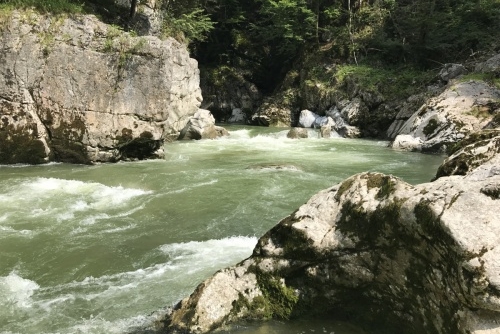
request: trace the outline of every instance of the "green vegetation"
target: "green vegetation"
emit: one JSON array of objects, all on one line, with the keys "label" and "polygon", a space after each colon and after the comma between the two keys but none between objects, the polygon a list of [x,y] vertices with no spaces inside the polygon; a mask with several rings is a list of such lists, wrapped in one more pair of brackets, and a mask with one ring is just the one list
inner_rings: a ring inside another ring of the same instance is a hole
[{"label": "green vegetation", "polygon": [[25,8],[23,9],[31,8],[44,13],[52,13],[56,14],[67,13],[81,13],[83,10],[83,1],[75,0],[10,0],[3,0],[0,4],[0,11],[12,10],[18,8]]},{"label": "green vegetation", "polygon": [[482,81],[486,82],[492,86],[496,87],[496,88],[500,89],[500,76],[496,75],[493,73],[473,73],[465,75],[464,75],[460,77],[460,81],[463,82],[469,81],[471,80]]},{"label": "green vegetation", "polygon": [[176,17],[169,13],[164,21],[162,32],[164,36],[171,36],[179,40],[188,44],[195,41],[201,41],[205,39],[210,31],[214,28],[214,22],[212,22],[208,15],[206,15],[202,9],[196,9],[191,12],[179,14],[181,15]]},{"label": "green vegetation", "polygon": [[261,309],[265,310],[263,314],[268,318],[274,317],[280,319],[289,319],[292,315],[294,308],[298,303],[299,299],[293,288],[286,286],[284,282],[282,282],[268,273],[259,272],[257,275],[258,284],[263,294],[262,298],[254,301],[258,303],[252,307],[255,309]]},{"label": "green vegetation", "polygon": [[433,134],[438,127],[439,127],[440,123],[438,120],[434,119],[430,119],[428,122],[428,124],[424,127],[423,132],[426,136],[429,136]]},{"label": "green vegetation", "polygon": [[375,197],[380,200],[389,197],[396,189],[396,185],[390,176],[388,176],[381,174],[368,174],[367,185],[368,189],[375,188],[380,188]]},{"label": "green vegetation", "polygon": [[[360,127],[370,123],[372,128],[387,128],[390,111],[384,116],[372,112],[380,103],[401,100],[421,91],[435,79],[436,69],[449,62],[466,63],[500,50],[500,0],[425,0],[419,1],[397,0],[360,1],[346,0],[337,1],[315,0],[208,0],[158,0],[155,5],[163,17],[162,38],[171,37],[188,44],[209,82],[214,77],[217,86],[223,87],[225,82],[232,82],[234,75],[226,77],[224,73],[239,73],[244,80],[252,83],[265,95],[288,92],[281,101],[294,112],[305,104],[305,91],[320,96],[322,108],[331,106],[331,101],[362,91],[374,97],[369,113],[360,120]],[[49,12],[58,14],[93,13],[124,31],[131,31],[141,19],[141,2],[137,11],[118,7],[113,0],[3,0],[0,4],[0,25],[5,14],[15,8],[31,8],[44,13]],[[467,75],[463,80],[480,79],[500,88],[500,79],[497,74]],[[112,51],[115,42],[108,36],[104,50]],[[378,135],[374,132],[362,135]],[[50,51],[50,37],[47,42]]]}]

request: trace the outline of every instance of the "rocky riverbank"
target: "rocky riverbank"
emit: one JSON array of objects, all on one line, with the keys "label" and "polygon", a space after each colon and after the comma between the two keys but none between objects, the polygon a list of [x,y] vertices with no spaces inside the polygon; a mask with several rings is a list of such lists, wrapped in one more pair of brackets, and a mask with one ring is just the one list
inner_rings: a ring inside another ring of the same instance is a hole
[{"label": "rocky riverbank", "polygon": [[[482,134],[465,139],[452,156],[444,162],[433,182],[412,186],[393,176],[374,173],[357,174],[334,186],[322,191],[260,238],[252,256],[233,267],[221,270],[199,285],[193,294],[178,304],[163,322],[163,333],[206,333],[217,328],[246,320],[284,319],[314,315],[332,318],[346,318],[371,328],[384,328],[384,333],[498,333],[500,329],[500,291],[499,250],[500,220],[498,216],[498,203],[500,199],[500,139],[498,131],[485,130]],[[457,169],[449,166],[463,166]]]}]

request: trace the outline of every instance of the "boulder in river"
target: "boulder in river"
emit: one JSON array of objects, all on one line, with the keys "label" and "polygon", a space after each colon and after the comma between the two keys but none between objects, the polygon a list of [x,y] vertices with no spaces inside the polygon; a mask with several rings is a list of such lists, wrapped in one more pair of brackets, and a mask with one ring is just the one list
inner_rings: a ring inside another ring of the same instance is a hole
[{"label": "boulder in river", "polygon": [[194,140],[207,139],[214,139],[222,136],[229,135],[228,131],[222,127],[215,125],[215,120],[213,116],[209,110],[199,109],[194,116],[190,118],[186,126],[182,130],[178,139],[181,140],[189,140],[196,139]]},{"label": "boulder in river", "polygon": [[308,130],[304,128],[299,128],[295,127],[291,129],[290,129],[287,134],[287,138],[293,139],[308,138]]},{"label": "boulder in river", "polygon": [[300,112],[299,121],[299,126],[300,126],[304,128],[312,128],[315,123],[316,119],[320,116],[315,113],[309,110],[303,110]]},{"label": "boulder in river", "polygon": [[[498,151],[486,163],[473,167],[463,175],[443,176],[433,182],[416,185],[411,185],[393,176],[376,173],[357,174],[336,185],[321,191],[259,239],[251,257],[232,267],[221,270],[198,286],[193,294],[178,304],[166,318],[163,323],[167,332],[206,333],[221,326],[245,320],[284,319],[314,315],[332,318],[346,318],[374,329],[379,328],[385,333],[491,334],[500,332],[500,220],[498,213],[500,194],[500,174],[493,171],[498,167]],[[487,148],[491,141],[484,141],[474,149]]]}]

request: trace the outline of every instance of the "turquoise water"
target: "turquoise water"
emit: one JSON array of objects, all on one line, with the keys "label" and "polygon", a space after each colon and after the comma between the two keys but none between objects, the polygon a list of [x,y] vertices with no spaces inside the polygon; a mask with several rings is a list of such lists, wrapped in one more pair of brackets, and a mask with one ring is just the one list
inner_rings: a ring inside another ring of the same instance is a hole
[{"label": "turquoise water", "polygon": [[[90,166],[55,164],[40,166],[0,166],[0,333],[123,333],[135,328],[146,327],[155,320],[155,312],[190,294],[197,284],[219,269],[236,263],[250,255],[258,237],[317,192],[357,172],[376,171],[399,176],[411,184],[430,180],[443,157],[395,151],[387,148],[387,142],[335,138],[321,139],[311,130],[312,139],[289,140],[284,129],[231,127],[229,137],[216,140],[171,143],[166,145],[166,159]],[[272,322],[264,325],[234,329],[234,333],[302,333],[305,329],[347,334],[360,333],[358,329],[342,323],[305,324]]]}]

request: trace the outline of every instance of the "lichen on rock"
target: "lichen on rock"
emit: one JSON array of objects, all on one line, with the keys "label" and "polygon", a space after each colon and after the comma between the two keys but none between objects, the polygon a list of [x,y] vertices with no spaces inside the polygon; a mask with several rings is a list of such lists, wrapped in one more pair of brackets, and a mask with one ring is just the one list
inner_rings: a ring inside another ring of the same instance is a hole
[{"label": "lichen on rock", "polygon": [[[190,58],[185,46],[172,39],[161,40],[152,36],[136,36],[100,22],[94,15],[78,15],[70,17],[36,13],[28,10],[13,12],[0,35],[0,114],[4,115],[0,124],[0,132],[5,133],[0,146],[5,147],[14,140],[34,143],[30,147],[38,152],[33,159],[26,159],[11,150],[2,149],[0,164],[22,162],[39,163],[51,160],[80,163],[107,162],[125,159],[139,159],[161,157],[163,142],[177,136],[188,120],[198,110],[202,99],[199,84],[199,72],[196,61]],[[125,127],[130,130],[125,141],[122,131]],[[43,144],[45,153],[41,154],[39,141]]]},{"label": "lichen on rock", "polygon": [[[500,224],[497,213],[500,190],[499,153],[496,149],[490,158],[471,165],[465,175],[443,176],[433,182],[412,186],[395,177],[376,173],[361,173],[320,192],[260,238],[250,258],[217,274],[200,285],[194,294],[185,300],[166,318],[164,331],[171,332],[207,333],[206,328],[213,329],[240,321],[259,320],[270,318],[287,319],[291,317],[318,316],[348,319],[371,328],[383,328],[384,333],[496,333],[500,328],[496,320],[500,315],[500,272],[498,268]],[[493,136],[489,140],[469,141],[458,153],[474,144],[476,150],[487,149],[497,137]],[[225,310],[213,321],[204,316],[212,307]],[[214,294],[214,289],[224,285],[235,288],[228,300],[225,290]],[[176,320],[181,314],[184,320],[180,322]]]}]

